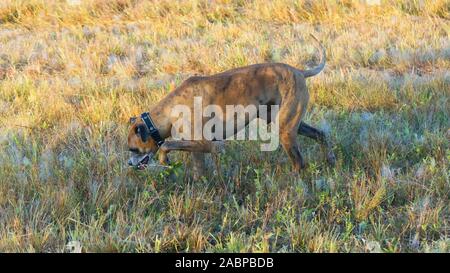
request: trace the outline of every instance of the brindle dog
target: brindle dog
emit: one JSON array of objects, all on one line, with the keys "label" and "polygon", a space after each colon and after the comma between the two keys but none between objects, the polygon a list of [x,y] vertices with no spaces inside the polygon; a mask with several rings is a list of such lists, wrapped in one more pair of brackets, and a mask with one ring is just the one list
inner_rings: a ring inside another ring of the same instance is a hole
[{"label": "brindle dog", "polygon": [[[335,158],[331,144],[324,132],[301,121],[308,106],[309,95],[306,83],[306,78],[314,76],[321,72],[325,65],[325,50],[318,40],[312,36],[321,48],[321,61],[318,66],[310,70],[300,70],[284,63],[271,63],[257,64],[234,69],[211,76],[198,76],[190,77],[153,107],[149,112],[154,123],[163,139],[170,138],[172,126],[177,118],[171,116],[171,110],[176,105],[185,105],[193,109],[194,97],[201,96],[203,101],[203,107],[213,104],[219,106],[225,114],[227,105],[253,105],[257,107],[261,105],[279,105],[278,119],[279,123],[280,141],[282,146],[293,163],[294,168],[297,172],[306,166],[300,151],[297,139],[298,134],[303,135],[316,140],[324,147],[328,164],[335,165]],[[188,140],[166,141],[159,148],[151,137],[147,134],[145,125],[141,119],[132,118],[128,138],[128,147],[133,154],[128,163],[133,166],[139,165],[143,157],[147,155],[151,157],[159,150],[159,161],[163,164],[168,164],[167,153],[176,150],[192,152],[195,171],[202,173],[205,153],[214,153],[223,142],[203,140],[190,141]],[[245,126],[253,119],[259,116],[253,116],[245,119],[242,128],[235,128],[234,134]],[[203,123],[204,124],[210,118],[204,118]]]}]

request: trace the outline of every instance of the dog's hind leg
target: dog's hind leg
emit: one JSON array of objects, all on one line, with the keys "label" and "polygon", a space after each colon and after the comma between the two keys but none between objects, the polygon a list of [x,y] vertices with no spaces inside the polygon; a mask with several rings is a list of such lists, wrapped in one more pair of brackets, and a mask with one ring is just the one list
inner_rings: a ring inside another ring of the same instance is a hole
[{"label": "dog's hind leg", "polygon": [[[279,86],[280,92],[282,95],[282,101],[279,108],[278,117],[280,137],[280,143],[293,163],[295,171],[299,172],[299,171],[307,166],[301,154],[297,139],[297,131],[302,118],[306,110],[309,98],[304,79],[297,79],[297,76],[293,75],[291,79],[286,81]],[[288,75],[286,79],[290,79]]]},{"label": "dog's hind leg", "polygon": [[332,145],[330,141],[326,135],[323,131],[315,128],[301,121],[298,130],[298,134],[308,137],[315,140],[320,143],[323,148],[325,149],[327,162],[332,166],[336,165],[335,164],[336,159],[334,154],[332,150]]},{"label": "dog's hind leg", "polygon": [[296,134],[289,133],[285,133],[280,135],[280,141],[282,145],[282,146],[293,163],[295,172],[299,172],[301,169],[305,168],[306,165],[302,156],[300,152],[298,144],[296,138]]},{"label": "dog's hind leg", "polygon": [[304,110],[303,105],[296,100],[297,99],[293,99],[286,103],[281,105],[279,112],[279,122],[280,142],[285,151],[291,160],[294,166],[295,171],[299,171],[306,166],[305,162],[300,152],[297,137],[297,129],[300,123]]}]

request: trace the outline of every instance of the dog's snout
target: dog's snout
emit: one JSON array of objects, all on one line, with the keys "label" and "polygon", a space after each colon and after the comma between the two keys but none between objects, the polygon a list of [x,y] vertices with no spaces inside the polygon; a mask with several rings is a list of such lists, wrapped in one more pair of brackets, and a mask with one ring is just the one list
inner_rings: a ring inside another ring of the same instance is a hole
[{"label": "dog's snout", "polygon": [[128,160],[128,165],[131,166],[133,166],[133,163],[131,159]]},{"label": "dog's snout", "polygon": [[129,148],[129,151],[133,153],[138,154],[140,153],[140,150],[137,148]]}]

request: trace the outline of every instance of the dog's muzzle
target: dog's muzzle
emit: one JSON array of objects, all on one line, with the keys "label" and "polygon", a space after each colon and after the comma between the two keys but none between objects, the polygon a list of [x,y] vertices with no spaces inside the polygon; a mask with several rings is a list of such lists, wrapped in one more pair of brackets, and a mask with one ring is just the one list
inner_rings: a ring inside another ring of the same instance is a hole
[{"label": "dog's muzzle", "polygon": [[146,168],[153,156],[153,153],[143,154],[137,154],[133,153],[133,154],[128,161],[128,165],[134,167],[135,167],[140,170],[142,170]]}]

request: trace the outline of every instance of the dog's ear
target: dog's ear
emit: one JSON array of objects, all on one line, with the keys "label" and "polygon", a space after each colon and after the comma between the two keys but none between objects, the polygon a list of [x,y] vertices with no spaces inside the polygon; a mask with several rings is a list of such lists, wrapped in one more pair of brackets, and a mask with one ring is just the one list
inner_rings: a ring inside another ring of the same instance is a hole
[{"label": "dog's ear", "polygon": [[142,141],[145,142],[146,142],[148,138],[148,134],[146,129],[144,125],[142,124],[138,126],[135,129],[135,133],[139,135],[140,136]]},{"label": "dog's ear", "polygon": [[135,117],[130,117],[129,122],[130,124],[134,124],[136,122],[137,118]]}]

